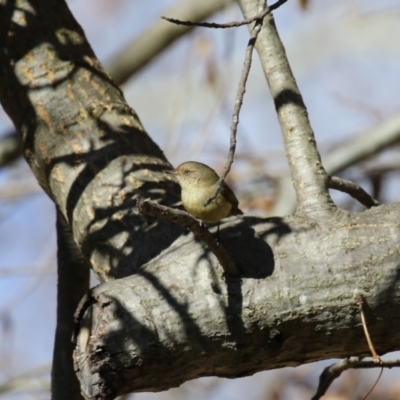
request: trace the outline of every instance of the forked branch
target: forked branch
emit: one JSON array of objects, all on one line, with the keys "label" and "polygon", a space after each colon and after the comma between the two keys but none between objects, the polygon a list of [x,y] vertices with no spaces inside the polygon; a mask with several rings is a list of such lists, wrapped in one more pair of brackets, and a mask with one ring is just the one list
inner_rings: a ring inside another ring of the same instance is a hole
[{"label": "forked branch", "polygon": [[[328,191],[328,176],[322,165],[321,160],[307,114],[307,110],[286,56],[285,50],[278,33],[272,15],[267,15],[264,19],[263,26],[255,46],[259,54],[261,62],[275,105],[283,136],[287,156],[297,199],[297,211],[316,218],[327,212],[332,212],[335,208]],[[257,0],[238,0],[245,18],[249,17],[257,12]]]}]

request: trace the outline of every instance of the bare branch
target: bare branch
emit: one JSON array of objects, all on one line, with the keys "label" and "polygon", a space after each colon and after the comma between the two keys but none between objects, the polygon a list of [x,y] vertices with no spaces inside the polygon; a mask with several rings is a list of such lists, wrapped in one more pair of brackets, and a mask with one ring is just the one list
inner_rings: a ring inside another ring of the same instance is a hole
[{"label": "bare branch", "polygon": [[[311,400],[318,400],[324,395],[334,379],[340,376],[342,372],[350,368],[354,368],[358,363],[358,368],[363,368],[360,365],[361,357],[350,357],[350,358],[343,360],[328,367],[324,370],[320,377],[319,385],[316,393]],[[361,320],[366,340],[367,340],[368,346],[372,354],[373,362],[375,366],[383,367],[383,363],[380,356],[377,354],[369,333],[364,313],[365,301],[364,297],[361,293],[357,292],[354,297],[355,302],[359,308],[360,312]],[[381,375],[381,373],[377,380],[364,399],[369,395],[376,385]]]},{"label": "bare branch", "polygon": [[367,369],[378,368],[382,367],[390,369],[396,367],[400,367],[400,358],[395,360],[382,361],[380,364],[373,361],[361,361],[350,367],[353,369]]},{"label": "bare branch", "polygon": [[355,301],[358,306],[360,310],[361,319],[364,332],[367,342],[373,358],[373,361],[377,364],[382,364],[382,361],[380,357],[377,353],[374,346],[369,333],[364,313],[364,305],[365,301],[363,296],[359,293],[357,293],[355,297]]},{"label": "bare branch", "polygon": [[[286,152],[297,199],[297,211],[318,217],[323,213],[330,212],[336,208],[330,197],[327,183],[329,178],[322,165],[320,156],[317,149],[314,135],[307,114],[307,110],[286,56],[285,50],[277,31],[272,14],[265,17],[262,29],[255,46],[259,54],[264,72],[275,104],[284,140]],[[245,18],[255,14],[256,6],[256,0],[238,0]]]},{"label": "bare branch", "polygon": [[225,272],[233,276],[239,276],[240,272],[223,246],[219,243],[208,229],[196,219],[186,212],[161,205],[148,199],[139,198],[137,201],[137,206],[139,213],[154,216],[177,224],[187,228],[207,246],[211,250],[218,260]]},{"label": "bare branch", "polygon": [[334,380],[340,376],[343,372],[351,368],[362,360],[362,357],[351,357],[340,361],[325,368],[321,374],[319,380],[319,385],[315,394],[311,400],[319,400],[326,392]]},{"label": "bare branch", "polygon": [[[120,85],[127,81],[130,77],[145,66],[170,45],[193,29],[192,25],[187,27],[167,24],[163,21],[158,19],[148,28],[139,34],[136,38],[118,53],[107,64],[107,68],[116,83]],[[233,0],[204,0],[200,1],[194,0],[182,0],[173,5],[170,9],[165,11],[166,14],[173,15],[180,19],[188,19],[195,22],[204,20],[215,13],[228,6],[235,3]]]},{"label": "bare branch", "polygon": [[396,367],[400,367],[400,359],[394,360],[383,361],[379,364],[374,361],[362,361],[362,357],[350,357],[345,359],[331,365],[325,368],[321,374],[319,380],[319,385],[315,394],[311,400],[319,400],[326,392],[335,379],[339,377],[343,372],[349,369],[363,369],[382,368],[386,368],[390,369]]},{"label": "bare branch", "polygon": [[202,22],[186,21],[181,20],[164,16],[160,17],[169,22],[173,23],[177,25],[203,27],[210,28],[223,29],[237,27],[250,24],[258,19],[262,19],[268,14],[282,5],[288,1],[286,0],[279,0],[268,8],[264,8],[260,11],[254,16],[241,21],[234,21],[227,23]]},{"label": "bare branch", "polygon": [[[323,229],[314,223],[306,225],[303,217],[263,219],[255,217],[229,220],[223,243],[242,272],[241,279],[224,278],[216,258],[202,261],[204,246],[192,237],[179,241],[127,278],[110,281],[95,289],[90,313],[94,316],[89,320],[90,336],[88,347],[81,343],[81,352],[77,362],[81,367],[88,364],[88,372],[80,377],[84,392],[93,388],[115,391],[115,395],[130,391],[157,391],[180,385],[183,381],[210,374],[232,378],[252,374],[257,371],[295,365],[327,358],[343,358],[348,355],[367,356],[368,352],[353,295],[354,287],[368,291],[368,305],[373,313],[379,313],[379,317],[368,327],[380,354],[399,349],[400,331],[393,329],[400,317],[396,311],[400,297],[398,254],[398,241],[400,205],[374,207],[370,212],[345,214],[335,226]],[[180,368],[171,368],[171,358]],[[378,259],[373,254],[388,254]],[[219,291],[212,290],[218,285]]]},{"label": "bare branch", "polygon": [[338,177],[329,177],[328,184],[329,188],[341,191],[347,193],[366,207],[369,208],[380,205],[380,203],[366,192],[364,189],[357,184],[348,180],[343,179]]},{"label": "bare branch", "polygon": [[[13,2],[2,3],[0,15],[0,47],[8,47],[8,52],[0,52],[0,62],[3,77],[0,81],[0,101],[22,137],[28,163],[41,186],[57,204],[58,208],[73,229],[75,240],[102,280],[109,279],[108,273],[126,276],[153,256],[144,252],[131,252],[128,257],[119,258],[118,267],[101,269],[110,259],[104,252],[119,253],[127,234],[134,243],[136,235],[144,236],[140,230],[132,230],[132,226],[148,225],[146,219],[132,215],[132,192],[140,193],[144,197],[163,198],[164,202],[175,202],[178,195],[178,184],[158,178],[170,165],[159,148],[145,132],[136,114],[126,103],[121,92],[100,64],[86,40],[82,29],[72,16],[65,2],[34,1],[23,0],[17,5]],[[158,246],[166,248],[176,237],[178,229],[173,225],[160,228],[154,223],[152,252]],[[69,27],[61,34],[69,37],[54,42],[54,26]],[[19,8],[32,10],[27,24],[24,13]],[[99,221],[107,220],[107,230]],[[69,127],[80,125],[80,132]],[[168,229],[169,235],[161,234],[162,229]],[[17,67],[11,60],[19,59]],[[45,68],[46,74],[42,73],[40,68]],[[73,39],[69,36],[70,32],[74,32]],[[51,85],[51,100],[48,91]],[[29,56],[33,50],[35,57]],[[113,236],[118,231],[121,235]],[[15,97],[17,91],[21,96]]]},{"label": "bare branch", "polygon": [[400,114],[398,114],[393,117],[385,121],[380,125],[369,130],[355,137],[332,150],[324,159],[324,165],[327,171],[331,176],[346,168],[359,162],[400,141]]},{"label": "bare branch", "polygon": [[[323,163],[326,170],[329,175],[334,175],[355,164],[366,159],[371,156],[399,142],[400,140],[400,113],[396,115],[364,133],[350,139],[334,149],[327,155],[323,159]],[[279,198],[272,211],[272,215],[284,215],[293,213],[296,207],[296,199],[292,184],[290,177],[282,179],[280,185]]]},{"label": "bare branch", "polygon": [[[380,379],[382,375],[383,371],[383,366],[379,365],[381,366],[381,368],[380,372],[376,380],[373,385],[368,392],[363,398],[362,400],[366,400],[367,398],[372,392],[376,386]],[[382,362],[379,363],[382,364]]]},{"label": "bare branch", "polygon": [[[255,26],[251,31],[251,36],[246,49],[246,53],[235,101],[234,111],[233,111],[231,127],[230,147],[226,164],[225,169],[218,182],[212,195],[205,203],[205,207],[215,198],[221,189],[224,181],[229,172],[234,159],[234,155],[236,147],[236,139],[237,129],[239,122],[239,116],[246,88],[246,84],[251,67],[252,55],[256,40],[261,28],[262,23],[262,19],[257,19]],[[259,13],[263,12],[265,5],[265,1],[259,0]]]},{"label": "bare branch", "polygon": [[[109,72],[117,85],[121,85],[127,81],[131,76],[138,72],[175,41],[189,32],[192,28],[187,29],[165,24],[161,21],[157,20],[152,25],[142,32],[130,43],[110,59],[106,64],[106,68]],[[195,0],[191,1],[183,0],[176,4],[167,11],[168,13],[190,19],[194,22],[202,20],[210,16],[224,8],[234,3],[234,0],[206,0],[199,2]],[[6,165],[22,155],[22,141],[16,131],[0,140],[0,167]]]}]

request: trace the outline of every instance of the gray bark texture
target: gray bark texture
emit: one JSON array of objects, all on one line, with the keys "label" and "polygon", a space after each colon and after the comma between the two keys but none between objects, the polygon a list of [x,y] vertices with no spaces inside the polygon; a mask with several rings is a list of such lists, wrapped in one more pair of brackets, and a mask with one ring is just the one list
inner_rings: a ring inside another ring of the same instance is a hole
[{"label": "gray bark texture", "polygon": [[[309,162],[300,160],[304,169],[294,174],[294,180],[306,172],[320,174],[305,181],[304,191],[312,194],[312,198],[299,194],[298,199],[306,205],[297,216],[267,219],[249,215],[227,219],[222,226],[220,240],[242,273],[239,279],[224,275],[214,256],[197,239],[177,225],[137,214],[135,208],[137,195],[171,206],[179,197],[179,185],[163,171],[171,166],[161,151],[146,133],[134,111],[127,105],[121,92],[98,62],[81,29],[62,0],[0,0],[0,100],[22,138],[25,157],[40,184],[55,203],[84,258],[104,283],[90,291],[76,314],[74,362],[83,395],[89,399],[110,399],[131,391],[159,391],[178,385],[186,380],[206,375],[237,377],[268,369],[291,366],[322,359],[369,354],[354,296],[362,293],[366,302],[367,321],[373,342],[380,354],[400,349],[400,320],[399,205],[382,206],[357,214],[337,210],[327,195],[326,175],[319,163],[318,153],[313,150]],[[298,143],[305,144],[304,136],[315,146],[311,130],[295,128],[283,132],[293,137],[286,141],[289,150]],[[278,96],[280,112],[305,112],[301,101],[291,106],[291,96]],[[295,152],[290,155],[292,166],[301,155]],[[296,182],[296,191],[301,192],[303,182]],[[318,197],[324,200],[319,208]]]},{"label": "gray bark texture", "polygon": [[231,219],[222,229],[221,240],[243,273],[241,279],[224,276],[214,257],[190,235],[181,237],[167,250],[140,269],[136,275],[104,284],[93,290],[81,313],[80,322],[81,329],[76,348],[75,358],[84,391],[89,398],[110,398],[131,391],[155,391],[164,390],[200,376],[211,375],[233,378],[252,374],[258,371],[302,364],[318,360],[356,355],[368,356],[369,352],[361,324],[359,309],[354,298],[357,293],[365,297],[367,321],[373,342],[380,354],[400,349],[399,312],[400,298],[399,227],[400,207],[396,205],[378,207],[359,214],[344,214],[337,222],[318,223],[295,217],[279,219],[263,219],[250,216]]}]

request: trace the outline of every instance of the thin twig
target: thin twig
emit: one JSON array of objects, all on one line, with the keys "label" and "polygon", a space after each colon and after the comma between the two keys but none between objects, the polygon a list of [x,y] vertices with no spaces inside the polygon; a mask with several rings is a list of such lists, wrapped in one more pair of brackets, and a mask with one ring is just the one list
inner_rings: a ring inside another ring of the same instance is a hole
[{"label": "thin twig", "polygon": [[202,22],[185,21],[164,16],[160,18],[172,23],[177,25],[192,26],[204,27],[209,28],[223,29],[244,26],[242,25],[247,25],[257,20],[262,19],[271,12],[287,2],[287,0],[280,0],[275,3],[267,8],[266,8],[259,12],[256,16],[240,21],[234,21],[226,23]]},{"label": "thin twig", "polygon": [[[141,70],[149,64],[153,59],[164,51],[176,41],[183,36],[189,33],[195,27],[187,26],[180,26],[166,23],[157,16],[156,20],[147,24],[145,28],[129,43],[118,51],[113,58],[108,61],[105,66],[116,84],[120,86],[125,82],[133,75]],[[177,0],[168,8],[164,10],[164,13],[176,16],[177,18],[199,22],[209,19],[212,15],[220,11],[231,4],[234,4],[235,0],[205,0],[199,1]]]},{"label": "thin twig", "polygon": [[365,336],[370,350],[372,354],[373,360],[376,364],[382,364],[382,361],[380,357],[377,353],[375,349],[369,334],[366,322],[364,313],[362,309],[362,306],[360,306],[360,310],[361,318]]},{"label": "thin twig", "polygon": [[[320,376],[319,383],[316,394],[312,398],[311,400],[319,400],[324,395],[331,384],[344,371],[351,368],[357,369],[361,368],[384,367],[391,368],[396,366],[400,366],[400,360],[398,360],[383,362],[377,353],[374,347],[368,331],[363,308],[365,301],[361,293],[357,293],[355,296],[355,301],[360,310],[361,318],[365,336],[370,350],[372,354],[373,362],[363,362],[361,357],[351,357],[326,367]],[[369,395],[376,385],[381,375],[381,373],[371,389],[364,398],[364,399]]]},{"label": "thin twig", "polygon": [[[246,49],[246,53],[238,88],[232,117],[230,141],[230,147],[227,160],[224,171],[216,185],[213,194],[205,201],[204,205],[207,206],[218,194],[222,187],[224,181],[229,172],[234,159],[234,155],[236,147],[236,137],[239,120],[239,116],[246,88],[246,84],[252,61],[252,55],[257,37],[261,29],[263,20],[261,17],[261,19],[257,19],[254,27],[251,32],[251,36]],[[265,0],[260,0],[260,4],[259,9],[260,11],[264,10],[265,4]]]},{"label": "thin twig", "polygon": [[369,208],[380,205],[379,201],[375,199],[370,195],[361,187],[357,184],[353,182],[337,177],[333,176],[328,178],[328,187],[332,189],[339,190],[339,191],[347,193],[366,207]]},{"label": "thin twig", "polygon": [[378,377],[373,385],[366,395],[364,396],[362,400],[366,400],[367,398],[372,392],[376,386],[380,379],[382,375],[383,371],[383,367],[382,365],[381,370],[378,376]]},{"label": "thin twig", "polygon": [[398,359],[394,360],[382,361],[381,364],[378,364],[374,361],[361,361],[358,363],[352,366],[351,368],[356,369],[366,369],[377,368],[383,366],[384,368],[388,368],[390,369],[396,367],[400,367],[400,359]]},{"label": "thin twig", "polygon": [[148,199],[138,198],[137,203],[138,212],[141,214],[146,214],[166,220],[187,228],[209,248],[216,257],[226,273],[235,276],[239,276],[240,272],[232,260],[229,254],[220,242],[219,244],[212,233],[202,224],[196,219],[186,212],[161,205]]},{"label": "thin twig", "polygon": [[349,358],[339,361],[325,368],[321,374],[319,380],[319,385],[317,391],[311,400],[319,400],[326,392],[334,380],[340,376],[343,372],[349,369],[359,369],[382,368],[387,368],[400,367],[400,359],[395,360],[383,361],[380,365],[373,361],[362,361],[362,357],[349,357]]},{"label": "thin twig", "polygon": [[355,301],[359,308],[360,309],[361,319],[364,331],[365,336],[370,350],[372,355],[373,361],[377,364],[381,365],[382,361],[380,357],[377,353],[374,347],[371,339],[369,334],[367,326],[363,309],[364,307],[364,303],[365,301],[363,297],[360,293],[357,293],[355,297]]},{"label": "thin twig", "polygon": [[356,364],[360,362],[362,358],[360,357],[350,357],[345,359],[331,365],[325,368],[321,374],[319,380],[319,384],[317,390],[315,394],[311,400],[319,400],[326,392],[334,380],[340,376],[345,370],[352,368]]}]

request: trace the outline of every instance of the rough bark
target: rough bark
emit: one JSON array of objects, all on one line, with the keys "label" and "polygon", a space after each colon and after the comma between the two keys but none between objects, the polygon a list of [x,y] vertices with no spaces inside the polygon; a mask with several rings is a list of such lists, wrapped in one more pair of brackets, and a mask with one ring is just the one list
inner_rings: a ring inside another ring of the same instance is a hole
[{"label": "rough bark", "polygon": [[243,273],[241,278],[224,277],[221,268],[210,253],[190,236],[178,239],[167,251],[141,268],[137,275],[107,283],[93,290],[80,316],[81,331],[78,336],[75,360],[84,393],[92,399],[111,399],[118,394],[134,391],[155,391],[164,390],[200,376],[211,375],[233,378],[248,375],[263,370],[297,365],[318,360],[356,355],[368,356],[369,352],[361,324],[359,310],[354,300],[355,293],[364,294],[367,305],[367,322],[373,342],[380,354],[400,348],[400,331],[396,328],[400,322],[400,272],[399,253],[400,205],[381,206],[359,214],[345,214],[336,222],[316,224],[297,217],[264,219],[247,216],[231,220],[221,231],[221,240]]},{"label": "rough bark", "polygon": [[[331,213],[335,207],[330,197],[328,189],[328,176],[322,164],[316,145],[314,134],[309,121],[307,110],[293,74],[282,42],[275,25],[273,15],[269,14],[264,19],[262,27],[255,44],[261,63],[275,106],[284,142],[286,154],[290,169],[297,200],[297,212],[303,212],[309,215],[314,214],[315,218],[323,217],[325,212]],[[254,0],[237,0],[245,18],[250,18],[258,13],[258,2]]]},{"label": "rough bark", "polygon": [[88,43],[81,28],[74,19],[64,1],[50,2],[43,0],[20,0],[17,4],[10,0],[0,0],[0,48],[8,50],[0,52],[0,66],[2,73],[0,84],[0,101],[14,123],[23,140],[24,154],[39,183],[53,200],[71,228],[76,242],[102,281],[129,275],[172,243],[183,230],[174,225],[133,215],[134,197],[140,195],[171,204],[178,199],[179,191],[177,183],[164,175],[162,171],[171,167],[159,148],[146,133],[134,111],[127,105],[121,92],[100,65]]},{"label": "rough bark", "polygon": [[[113,56],[113,58],[106,63],[106,67],[117,85],[121,85],[144,67],[178,39],[190,32],[194,28],[188,27],[179,27],[158,18],[149,28],[142,32],[130,43],[123,49]],[[172,7],[164,11],[164,15],[173,15],[182,19],[193,21],[200,21],[207,18],[213,14],[234,3],[234,0],[210,0],[199,2],[196,0],[191,1],[183,0]],[[8,164],[22,155],[22,141],[16,132],[15,132],[0,140],[0,167]]]}]

